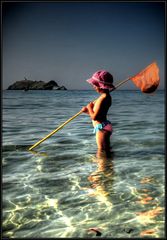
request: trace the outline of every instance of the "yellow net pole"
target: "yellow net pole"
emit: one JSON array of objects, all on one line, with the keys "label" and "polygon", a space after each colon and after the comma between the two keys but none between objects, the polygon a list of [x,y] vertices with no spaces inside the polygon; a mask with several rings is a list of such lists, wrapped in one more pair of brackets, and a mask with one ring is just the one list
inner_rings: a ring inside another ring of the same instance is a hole
[{"label": "yellow net pole", "polygon": [[126,79],[122,81],[118,84],[117,84],[113,90],[110,91],[112,91],[116,90],[116,89],[131,79],[129,78]]},{"label": "yellow net pole", "polygon": [[72,117],[62,124],[57,128],[45,137],[36,143],[31,147],[29,149],[30,151],[34,148],[36,147],[41,143],[50,137],[65,126],[67,124],[83,112],[81,111],[80,111]]}]

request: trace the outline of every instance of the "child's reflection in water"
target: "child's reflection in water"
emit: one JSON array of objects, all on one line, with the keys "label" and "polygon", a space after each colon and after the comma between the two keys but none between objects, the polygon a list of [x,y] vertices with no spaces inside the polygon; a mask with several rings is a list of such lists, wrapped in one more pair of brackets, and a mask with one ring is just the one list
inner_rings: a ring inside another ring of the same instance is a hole
[{"label": "child's reflection in water", "polygon": [[89,182],[90,180],[92,190],[93,190],[90,195],[90,196],[94,196],[101,202],[105,203],[108,207],[112,207],[112,203],[111,202],[108,198],[108,195],[112,192],[113,176],[114,175],[113,162],[114,153],[112,152],[106,153],[108,152],[100,151],[98,150],[96,157],[93,161],[97,163],[97,170],[92,173],[91,174],[88,178]]}]

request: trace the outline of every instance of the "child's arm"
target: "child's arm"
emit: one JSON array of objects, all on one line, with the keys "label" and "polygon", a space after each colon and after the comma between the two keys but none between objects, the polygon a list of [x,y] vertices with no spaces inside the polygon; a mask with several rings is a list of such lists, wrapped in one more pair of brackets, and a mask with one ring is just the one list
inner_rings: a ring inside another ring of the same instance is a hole
[{"label": "child's arm", "polygon": [[94,117],[95,113],[93,109],[94,107],[94,103],[92,102],[90,102],[87,106],[88,113],[93,121],[94,119],[95,121]]},{"label": "child's arm", "polygon": [[94,104],[96,101],[96,100],[93,102],[91,102],[86,106],[81,109],[81,111],[85,113],[91,115],[89,114],[88,105],[92,105],[91,106],[93,110]]},{"label": "child's arm", "polygon": [[90,116],[92,120],[99,120],[104,113],[103,112],[104,105],[105,103],[105,99],[103,97],[99,97],[101,98],[97,99],[95,104],[92,102],[91,102],[87,105],[88,113]]}]

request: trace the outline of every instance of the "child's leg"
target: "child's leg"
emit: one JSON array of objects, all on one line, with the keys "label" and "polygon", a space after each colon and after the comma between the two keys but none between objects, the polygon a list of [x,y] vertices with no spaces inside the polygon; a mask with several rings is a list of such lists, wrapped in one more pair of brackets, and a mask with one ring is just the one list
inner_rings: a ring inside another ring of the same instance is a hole
[{"label": "child's leg", "polygon": [[102,130],[98,131],[97,130],[96,136],[96,140],[97,146],[99,151],[110,151],[110,132]]}]

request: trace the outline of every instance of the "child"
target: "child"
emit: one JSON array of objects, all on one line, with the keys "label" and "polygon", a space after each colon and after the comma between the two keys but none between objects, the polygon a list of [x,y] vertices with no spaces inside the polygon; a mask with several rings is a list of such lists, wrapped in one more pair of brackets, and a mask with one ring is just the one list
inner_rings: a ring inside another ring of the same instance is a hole
[{"label": "child", "polygon": [[109,90],[113,90],[115,88],[113,84],[113,76],[108,72],[104,70],[99,71],[95,72],[91,78],[86,81],[91,84],[98,93],[100,93],[100,97],[95,101],[94,102],[90,102],[87,106],[82,108],[82,112],[89,114],[93,124],[94,128],[94,133],[96,133],[96,139],[98,150],[99,156],[100,152],[110,153],[110,137],[112,134],[112,126],[111,122],[107,120],[107,113],[112,103],[112,98],[111,98]]}]

